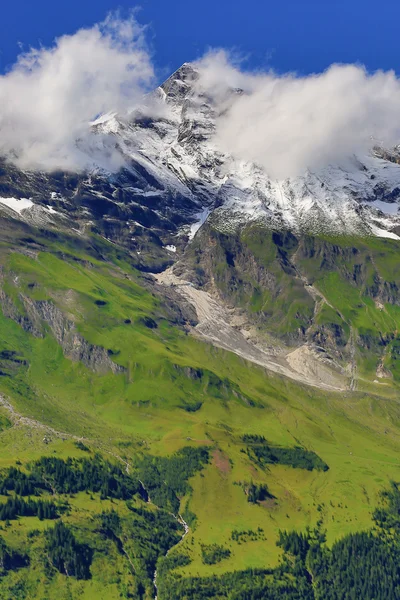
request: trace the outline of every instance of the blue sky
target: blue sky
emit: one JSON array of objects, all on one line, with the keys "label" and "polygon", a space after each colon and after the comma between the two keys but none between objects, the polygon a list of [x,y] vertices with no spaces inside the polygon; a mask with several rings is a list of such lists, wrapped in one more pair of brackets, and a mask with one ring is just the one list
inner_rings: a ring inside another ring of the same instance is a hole
[{"label": "blue sky", "polygon": [[[138,20],[149,25],[149,36],[156,64],[160,71],[160,77],[172,71],[182,63],[198,57],[209,47],[234,48],[249,57],[248,66],[272,67],[279,72],[294,71],[303,74],[324,70],[331,62],[356,62],[365,64],[369,70],[393,68],[400,73],[400,55],[398,51],[400,4],[397,0],[346,0],[186,0],[141,0]],[[11,66],[20,50],[20,43],[26,49],[40,44],[49,45],[55,37],[101,21],[109,11],[120,8],[124,11],[136,6],[132,2],[105,0],[14,0],[2,2],[0,29],[0,72],[4,72]]]}]

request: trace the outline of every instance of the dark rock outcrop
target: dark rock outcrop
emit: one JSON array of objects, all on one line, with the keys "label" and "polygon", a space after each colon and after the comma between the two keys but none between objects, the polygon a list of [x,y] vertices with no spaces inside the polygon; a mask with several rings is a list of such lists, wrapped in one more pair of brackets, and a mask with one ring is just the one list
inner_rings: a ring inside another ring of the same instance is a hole
[{"label": "dark rock outcrop", "polygon": [[105,373],[109,371],[116,373],[124,372],[125,368],[112,361],[107,350],[100,346],[92,344],[86,340],[78,331],[74,322],[68,319],[54,303],[48,300],[36,301],[20,293],[19,300],[23,304],[25,315],[21,312],[11,298],[6,295],[4,290],[0,288],[0,303],[5,316],[14,320],[26,331],[37,337],[44,337],[48,327],[62,349],[65,357],[77,362],[81,362],[88,368],[97,373]]}]

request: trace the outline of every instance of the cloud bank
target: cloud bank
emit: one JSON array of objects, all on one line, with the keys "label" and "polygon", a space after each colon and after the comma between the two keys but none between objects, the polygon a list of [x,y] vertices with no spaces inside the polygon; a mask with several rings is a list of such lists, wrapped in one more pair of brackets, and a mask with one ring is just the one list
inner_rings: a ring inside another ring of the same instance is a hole
[{"label": "cloud bank", "polygon": [[78,170],[87,167],[88,156],[86,152],[89,148],[92,156],[101,155],[105,168],[117,169],[121,159],[115,150],[112,139],[105,136],[96,136],[91,133],[89,123],[98,115],[108,111],[124,112],[139,102],[143,94],[153,83],[153,67],[146,47],[143,28],[131,17],[125,21],[114,15],[89,29],[82,29],[73,35],[66,35],[55,40],[54,47],[34,49],[19,56],[18,61],[6,75],[0,76],[0,155],[7,156],[23,168],[51,170],[55,169]]},{"label": "cloud bank", "polygon": [[[400,82],[393,71],[368,74],[363,67],[354,65],[333,65],[324,73],[302,77],[291,74],[280,76],[273,73],[247,73],[231,60],[225,50],[210,53],[196,63],[199,73],[198,90],[209,95],[216,105],[218,114],[215,141],[220,150],[231,154],[241,160],[254,162],[264,167],[271,176],[281,178],[299,175],[307,169],[316,170],[327,165],[344,163],[355,154],[368,152],[376,142],[389,147],[400,143]],[[232,88],[243,92],[231,93]]]},{"label": "cloud bank", "polygon": [[[299,175],[307,169],[316,170],[327,165],[343,163],[354,155],[367,152],[376,142],[388,147],[400,143],[400,82],[394,72],[367,73],[363,67],[354,65],[333,65],[324,73],[301,77],[294,74],[278,75],[272,72],[247,72],[224,50],[209,53],[195,63],[199,74],[197,91],[208,95],[213,101],[217,112],[215,143],[220,150],[231,154],[238,159],[259,164],[273,177],[282,178]],[[145,31],[133,17],[124,20],[114,15],[97,25],[57,39],[51,48],[32,49],[19,57],[16,63],[8,73],[0,76],[0,156],[6,156],[23,168],[50,170],[58,169],[81,170],[97,164],[111,171],[117,170],[123,164],[121,154],[116,150],[114,137],[94,133],[89,124],[96,116],[109,112],[127,113],[139,104],[143,105],[143,96],[155,85],[153,64],[146,46]],[[149,114],[159,114],[160,107],[148,106]]]}]

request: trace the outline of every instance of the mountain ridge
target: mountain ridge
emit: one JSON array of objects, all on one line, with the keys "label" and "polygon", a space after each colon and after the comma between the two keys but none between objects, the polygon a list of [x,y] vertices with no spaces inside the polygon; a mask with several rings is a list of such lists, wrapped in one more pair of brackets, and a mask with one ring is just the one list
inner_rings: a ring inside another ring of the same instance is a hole
[{"label": "mountain ridge", "polygon": [[[308,171],[302,176],[281,180],[271,179],[262,167],[237,160],[219,151],[214,142],[217,113],[212,99],[202,90],[198,72],[193,64],[185,63],[154,92],[155,104],[137,108],[127,118],[111,113],[98,118],[92,125],[93,131],[112,137],[115,148],[121,157],[122,169],[114,174],[109,173],[100,165],[88,172],[69,174],[23,172],[4,161],[0,173],[0,195],[3,199],[31,197],[32,202],[58,210],[66,201],[68,210],[81,211],[80,226],[90,225],[90,218],[112,222],[115,217],[158,231],[165,236],[172,235],[183,241],[191,238],[207,219],[211,219],[215,227],[228,231],[256,221],[270,229],[290,230],[298,234],[370,235],[398,239],[397,231],[399,226],[398,203],[400,196],[400,168],[392,152],[375,149],[366,157],[350,157],[345,166],[330,166],[317,172]],[[230,95],[238,90],[227,90]],[[69,180],[69,186],[62,181]],[[24,213],[28,219],[29,210]]]}]

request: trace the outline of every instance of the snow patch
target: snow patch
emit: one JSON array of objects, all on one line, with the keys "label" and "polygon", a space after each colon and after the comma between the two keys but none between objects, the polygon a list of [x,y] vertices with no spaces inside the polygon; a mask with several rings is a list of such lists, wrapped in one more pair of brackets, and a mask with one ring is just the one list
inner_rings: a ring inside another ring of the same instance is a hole
[{"label": "snow patch", "polygon": [[168,245],[164,246],[165,249],[171,252],[175,253],[176,251],[176,246],[172,245]]},{"label": "snow patch", "polygon": [[[216,107],[208,96],[201,97],[200,102],[193,86],[193,69],[187,64],[170,77],[164,86],[157,89],[155,95],[164,102],[165,112],[150,117],[151,125],[134,118],[128,119],[111,112],[100,115],[92,124],[96,130],[105,134],[115,134],[116,142],[128,169],[133,172],[132,182],[139,181],[128,188],[133,195],[138,194],[138,203],[145,198],[159,217],[165,220],[165,210],[160,210],[167,197],[173,201],[174,209],[180,211],[184,222],[196,221],[191,225],[184,225],[181,230],[191,241],[212,212],[215,226],[231,231],[246,223],[259,221],[274,229],[287,229],[298,232],[368,235],[399,239],[392,231],[396,226],[400,227],[400,203],[395,192],[400,186],[400,165],[381,158],[374,152],[364,155],[354,156],[340,165],[331,165],[315,171],[308,169],[300,176],[286,179],[273,179],[266,168],[249,162],[237,160],[228,153],[222,153],[217,147],[213,136],[216,126]],[[140,179],[145,171],[146,183]]]},{"label": "snow patch", "polygon": [[13,198],[4,198],[0,197],[0,203],[10,208],[19,214],[24,210],[30,208],[35,204],[30,199],[24,198],[19,199]]},{"label": "snow patch", "polygon": [[109,113],[104,113],[90,123],[93,126],[106,123],[115,117],[117,113],[113,112],[107,112]]},{"label": "snow patch", "polygon": [[379,200],[375,200],[375,201],[368,203],[370,207],[371,206],[378,209],[382,212],[389,215],[398,215],[398,213],[399,205],[396,203],[392,203],[386,202]]},{"label": "snow patch", "polygon": [[400,237],[396,234],[392,232],[382,229],[374,225],[371,225],[372,234],[378,237],[387,238],[398,240],[400,240]]},{"label": "snow patch", "polygon": [[199,219],[199,220],[190,226],[190,230],[188,236],[190,241],[191,240],[192,240],[197,232],[207,219],[211,211],[207,208],[205,208],[202,212],[197,215]]},{"label": "snow patch", "polygon": [[50,206],[49,205],[45,207],[44,207],[46,211],[50,213],[51,214],[60,214],[59,212],[54,209]]}]

